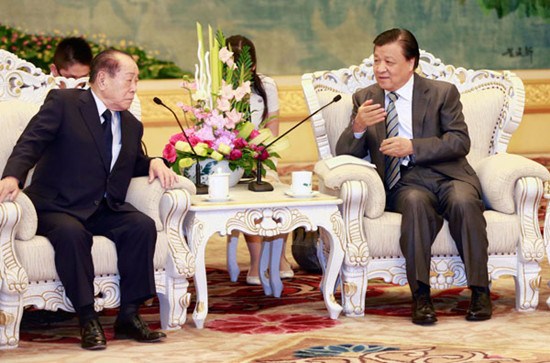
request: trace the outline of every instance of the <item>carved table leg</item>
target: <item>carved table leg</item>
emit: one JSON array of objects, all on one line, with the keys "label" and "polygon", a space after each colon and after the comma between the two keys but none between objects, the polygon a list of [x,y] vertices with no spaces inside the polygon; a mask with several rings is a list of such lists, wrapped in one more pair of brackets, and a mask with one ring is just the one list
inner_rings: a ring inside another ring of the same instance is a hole
[{"label": "carved table leg", "polygon": [[202,329],[208,312],[208,291],[206,275],[205,258],[205,250],[209,237],[213,234],[206,230],[207,228],[207,224],[196,219],[194,225],[189,229],[187,233],[190,243],[190,248],[196,257],[196,269],[194,277],[196,296],[196,305],[193,314],[193,319],[197,328]]},{"label": "carved table leg", "polygon": [[329,235],[328,241],[330,244],[330,252],[321,284],[325,303],[331,319],[337,319],[343,308],[336,301],[334,295],[335,285],[341,269],[344,258],[344,250],[343,221],[338,211],[336,212],[329,217],[317,223],[318,226],[324,228],[328,237]]}]

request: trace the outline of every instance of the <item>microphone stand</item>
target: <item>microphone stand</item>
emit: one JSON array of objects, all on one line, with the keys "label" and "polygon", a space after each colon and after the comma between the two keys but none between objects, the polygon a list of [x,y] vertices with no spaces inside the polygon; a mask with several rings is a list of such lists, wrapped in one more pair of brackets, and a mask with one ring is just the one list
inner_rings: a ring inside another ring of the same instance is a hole
[{"label": "microphone stand", "polygon": [[188,137],[177,116],[173,110],[162,102],[159,97],[154,97],[153,100],[155,103],[164,107],[170,111],[176,119],[177,123],[185,138],[189,144],[194,155],[196,160],[195,182],[196,190],[196,194],[208,194],[208,186],[201,183],[200,177],[201,175],[201,171],[199,161],[200,161],[199,156],[194,149]]},{"label": "microphone stand", "polygon": [[[262,192],[273,191],[274,187],[269,183],[262,180],[262,164],[260,159],[258,156],[257,162],[256,181],[250,182],[248,185],[248,190],[256,192]],[[271,142],[263,149],[266,150],[272,145],[309,119],[322,110],[332,104],[339,101],[341,99],[341,95],[336,95],[331,101],[320,108],[299,122],[291,128]]]}]

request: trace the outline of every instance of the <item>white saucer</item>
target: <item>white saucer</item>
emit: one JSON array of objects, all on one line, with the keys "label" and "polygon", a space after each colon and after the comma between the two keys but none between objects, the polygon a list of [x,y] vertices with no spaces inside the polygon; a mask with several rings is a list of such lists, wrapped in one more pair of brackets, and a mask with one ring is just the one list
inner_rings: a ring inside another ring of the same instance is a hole
[{"label": "white saucer", "polygon": [[231,199],[229,195],[227,197],[223,198],[212,198],[207,195],[208,196],[205,196],[204,200],[210,202],[225,202],[230,200]]},{"label": "white saucer", "polygon": [[311,193],[307,194],[295,194],[292,190],[289,190],[285,191],[286,196],[287,195],[294,198],[311,198],[316,196],[320,193],[317,191],[312,191]]}]

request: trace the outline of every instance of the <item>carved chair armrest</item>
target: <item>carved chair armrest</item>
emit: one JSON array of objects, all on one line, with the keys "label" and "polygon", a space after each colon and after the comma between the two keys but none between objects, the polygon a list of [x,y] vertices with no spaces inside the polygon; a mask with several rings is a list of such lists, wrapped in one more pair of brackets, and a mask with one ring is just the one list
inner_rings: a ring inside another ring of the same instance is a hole
[{"label": "carved chair armrest", "polygon": [[516,211],[521,227],[521,235],[518,246],[518,255],[523,262],[539,262],[544,258],[545,250],[545,244],[541,233],[538,213],[541,200],[544,193],[544,188],[542,180],[537,177],[521,177],[515,184],[514,196],[515,196]]},{"label": "carved chair armrest", "polygon": [[21,209],[21,219],[18,225],[16,230],[15,239],[20,240],[26,241],[32,239],[36,235],[37,227],[37,214],[34,205],[28,196],[24,193],[19,193],[15,201]]},{"label": "carved chair armrest", "polygon": [[493,210],[508,214],[516,213],[517,209],[515,193],[516,193],[516,183],[523,178],[531,177],[540,179],[542,182],[550,180],[550,173],[543,165],[519,155],[502,153],[490,156],[479,162],[475,169],[481,183],[484,199],[487,206]]},{"label": "carved chair armrest", "polygon": [[19,294],[25,291],[28,285],[28,278],[25,271],[19,262],[16,255],[14,241],[15,231],[21,219],[21,208],[17,203],[9,202],[2,202],[0,205],[0,295],[14,295]]},{"label": "carved chair armrest", "polygon": [[169,256],[166,271],[169,276],[182,276],[188,278],[192,277],[195,272],[195,257],[189,247],[183,232],[183,224],[191,203],[191,197],[188,191],[183,189],[174,189],[165,191],[162,197],[160,207],[160,216],[164,226],[169,248]]},{"label": "carved chair armrest", "polygon": [[[157,231],[160,231],[164,228],[161,220],[159,207],[161,204],[162,195],[168,190],[162,187],[158,179],[155,179],[152,183],[148,183],[148,179],[147,175],[142,177],[137,177],[132,179],[127,192],[126,201],[133,205],[137,209],[152,218],[155,222]],[[174,187],[173,190],[179,189],[188,191],[187,192],[195,195],[195,187],[193,183],[184,177],[179,177],[178,181]]]},{"label": "carved chair armrest", "polygon": [[[342,191],[342,187],[345,182],[358,182],[347,185],[357,186],[366,190],[358,190],[354,197],[359,196],[364,200],[358,201],[364,208],[364,215],[370,218],[378,218],[383,214],[385,206],[386,198],[384,186],[380,177],[375,168],[357,163],[339,163],[329,159],[317,161],[314,170],[319,179],[321,191],[331,194],[335,194],[336,189]],[[332,159],[340,158],[339,156]]]}]

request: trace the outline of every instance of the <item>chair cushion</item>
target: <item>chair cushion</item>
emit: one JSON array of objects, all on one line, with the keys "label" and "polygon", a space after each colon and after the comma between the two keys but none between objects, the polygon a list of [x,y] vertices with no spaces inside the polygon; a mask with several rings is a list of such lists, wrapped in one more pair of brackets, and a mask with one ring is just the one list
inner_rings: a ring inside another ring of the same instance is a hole
[{"label": "chair cushion", "polygon": [[4,168],[16,142],[30,120],[38,111],[39,105],[34,104],[17,100],[11,100],[9,101],[0,102],[0,124],[2,128],[2,132],[0,132],[0,168],[3,174]]},{"label": "chair cushion", "polygon": [[489,89],[474,89],[473,91],[467,92],[461,94],[461,102],[463,106],[463,112],[468,129],[471,142],[471,147],[467,159],[472,165],[476,165],[479,161],[488,156],[493,148],[491,140],[493,139],[495,130],[501,113],[504,100],[503,89],[491,88]]},{"label": "chair cushion", "polygon": [[[383,257],[402,257],[399,241],[400,233],[401,215],[397,213],[385,212],[380,218],[372,219],[364,218],[365,230],[366,237],[369,244],[370,255],[374,258]],[[508,254],[512,251],[516,251],[516,247],[520,238],[520,221],[518,215],[510,215],[493,211],[485,211],[484,215],[487,221],[487,229],[489,244],[488,251],[490,255],[495,254]],[[458,251],[450,235],[447,220],[437,237],[432,249],[432,256],[437,255],[458,255]]]},{"label": "chair cushion", "polygon": [[317,95],[319,100],[319,104],[322,106],[332,101],[336,95],[341,95],[342,99],[338,102],[328,107],[321,111],[325,122],[325,128],[332,155],[335,155],[335,149],[338,139],[350,122],[350,119],[353,108],[352,95],[350,94],[339,93],[331,91],[320,91]]}]

